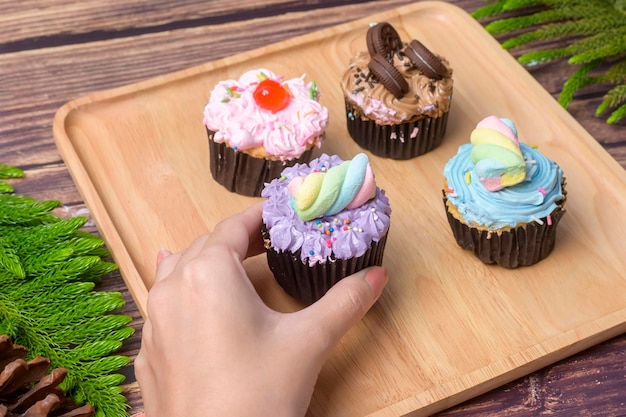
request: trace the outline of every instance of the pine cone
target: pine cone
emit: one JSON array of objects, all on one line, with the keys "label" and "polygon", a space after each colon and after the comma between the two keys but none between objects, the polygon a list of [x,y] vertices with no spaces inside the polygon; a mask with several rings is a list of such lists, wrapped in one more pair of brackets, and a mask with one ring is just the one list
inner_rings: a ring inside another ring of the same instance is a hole
[{"label": "pine cone", "polygon": [[14,345],[8,336],[0,334],[0,417],[90,417],[94,415],[94,408],[89,404],[77,408],[58,386],[66,378],[67,370],[63,368],[57,368],[47,374],[50,364],[49,359],[38,356],[26,363],[27,349],[22,346]]}]

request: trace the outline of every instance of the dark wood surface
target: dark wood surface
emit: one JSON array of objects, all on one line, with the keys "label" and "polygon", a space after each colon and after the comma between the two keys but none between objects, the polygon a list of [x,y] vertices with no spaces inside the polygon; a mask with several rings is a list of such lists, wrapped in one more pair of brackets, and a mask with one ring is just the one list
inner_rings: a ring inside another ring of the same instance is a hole
[{"label": "dark wood surface", "polygon": [[[409,3],[408,0],[357,1],[337,0],[241,0],[234,2],[207,0],[112,0],[108,1],[26,0],[15,2],[0,0],[0,162],[19,166],[25,170],[26,178],[11,181],[17,192],[36,198],[60,200],[63,206],[56,213],[61,216],[84,214],[88,211],[55,146],[51,127],[54,113],[65,102],[91,92],[128,84],[244,51]],[[626,416],[626,333],[460,405],[453,405],[438,416]],[[622,166],[626,167],[626,122],[610,126],[594,115],[603,93],[601,87],[593,87],[578,94],[569,111],[603,146]],[[134,358],[140,345],[142,319],[119,274],[113,274],[104,280],[98,289],[122,291],[128,304],[120,313],[131,315],[136,334],[126,342],[120,353]],[[573,69],[562,62],[532,69],[531,74],[556,98],[563,83]],[[125,387],[131,413],[141,412],[143,403],[130,365],[124,372],[127,376]],[[482,0],[456,0],[450,1],[469,12],[484,4]],[[92,224],[87,230],[99,233]]]}]

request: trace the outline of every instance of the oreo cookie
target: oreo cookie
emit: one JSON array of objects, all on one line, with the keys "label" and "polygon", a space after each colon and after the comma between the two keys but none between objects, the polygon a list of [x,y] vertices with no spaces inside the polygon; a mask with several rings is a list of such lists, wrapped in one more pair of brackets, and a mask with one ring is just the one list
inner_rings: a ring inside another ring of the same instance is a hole
[{"label": "oreo cookie", "polygon": [[430,78],[437,79],[443,78],[449,75],[449,71],[448,70],[439,57],[434,54],[420,42],[414,39],[407,46],[404,50],[404,53],[410,60],[422,73]]},{"label": "oreo cookie", "polygon": [[404,96],[405,93],[409,91],[409,85],[403,76],[385,57],[380,54],[375,54],[367,65],[370,71],[382,85],[398,99]]},{"label": "oreo cookie", "polygon": [[400,52],[403,46],[403,43],[399,35],[393,26],[386,22],[380,22],[370,27],[367,32],[366,36],[367,48],[371,58],[378,54],[382,55],[386,59],[391,62],[393,59],[393,55]]}]

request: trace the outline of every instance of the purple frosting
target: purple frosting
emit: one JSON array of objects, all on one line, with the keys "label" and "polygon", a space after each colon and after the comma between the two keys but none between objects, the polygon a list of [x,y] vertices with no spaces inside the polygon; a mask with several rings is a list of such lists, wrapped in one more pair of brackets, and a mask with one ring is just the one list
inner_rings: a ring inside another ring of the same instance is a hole
[{"label": "purple frosting", "polygon": [[322,217],[311,221],[304,221],[298,217],[291,206],[288,185],[291,180],[297,176],[305,176],[315,170],[327,169],[340,164],[344,161],[335,155],[322,154],[318,159],[314,159],[308,164],[297,164],[284,170],[281,177],[266,184],[261,196],[268,198],[263,204],[263,221],[269,232],[272,247],[279,252],[286,251],[295,253],[300,249],[302,261],[312,264],[325,262],[330,259],[349,259],[363,255],[373,242],[378,242],[389,230],[391,208],[384,191],[377,187],[375,198],[358,208],[345,210],[335,215]]}]

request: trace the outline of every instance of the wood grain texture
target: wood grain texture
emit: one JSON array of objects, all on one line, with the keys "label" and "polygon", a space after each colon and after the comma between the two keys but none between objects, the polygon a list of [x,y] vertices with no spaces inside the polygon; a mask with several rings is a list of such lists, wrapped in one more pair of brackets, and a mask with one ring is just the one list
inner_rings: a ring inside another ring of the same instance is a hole
[{"label": "wood grain texture", "polygon": [[[373,18],[392,22],[405,38],[418,37],[449,58],[455,72],[455,105],[447,139],[439,149],[409,163],[377,159],[371,160],[380,183],[394,202],[394,223],[403,233],[390,235],[385,263],[393,279],[375,309],[343,342],[322,372],[310,409],[310,416],[430,414],[623,331],[626,320],[626,264],[604,262],[625,250],[620,240],[626,229],[619,214],[626,202],[615,199],[616,206],[593,205],[582,194],[606,194],[609,190],[588,180],[599,176],[626,188],[626,174],[571,117],[552,100],[473,20],[448,5],[423,3],[412,8],[397,9]],[[197,173],[206,171],[207,153],[205,132],[189,109],[202,108],[208,97],[203,87],[236,76],[251,67],[267,66],[282,74],[306,73],[324,87],[336,83],[349,57],[364,47],[365,20],[338,28],[334,28],[108,92],[92,94],[62,108],[53,125],[58,144],[141,309],[154,272],[153,254],[163,245],[174,250],[182,249],[199,233],[210,229],[222,218],[250,205],[250,199],[232,194]],[[440,199],[440,174],[446,160],[466,138],[477,118],[494,111],[512,115],[527,138],[557,159],[568,175],[570,221],[560,228],[562,249],[534,268],[509,271],[479,265],[466,253],[455,253],[456,263],[446,263],[450,244]],[[322,99],[331,111],[331,124],[323,151],[348,156],[359,151],[353,141],[345,141],[341,92],[333,88],[324,90]],[[297,308],[268,277],[267,265],[259,258],[248,261],[248,272],[265,284],[258,290],[270,306],[287,312]],[[392,179],[401,176],[421,185],[419,195],[407,195]],[[500,62],[499,74],[481,78],[493,62]],[[449,34],[445,41],[422,28],[426,27]],[[480,60],[470,52],[473,46],[481,51]],[[612,227],[596,222],[595,217],[606,219]],[[428,235],[429,245],[421,244],[420,235]],[[518,107],[524,101],[536,103],[534,107]],[[569,145],[576,151],[569,153],[560,152]],[[418,205],[421,216],[411,216]],[[572,266],[583,252],[586,258]],[[302,54],[311,58],[302,63]],[[594,286],[593,295],[585,289]]]},{"label": "wood grain texture", "polygon": [[[52,119],[57,108],[67,101],[91,92],[128,84],[209,61],[401,5],[412,1],[375,1],[353,5],[338,1],[308,2],[300,5],[310,11],[306,13],[285,12],[285,2],[273,0],[262,2],[237,1],[228,16],[220,1],[170,3],[136,0],[107,2],[105,11],[99,2],[74,2],[54,0],[12,2],[0,1],[0,156],[0,161],[15,164],[26,169],[26,179],[12,181],[17,191],[36,197],[62,200],[63,207],[57,211],[61,215],[83,214],[86,207],[55,147],[51,129]],[[616,338],[447,411],[440,415],[484,416],[529,416],[540,415],[623,416],[625,402],[626,334]],[[587,89],[579,94],[569,111],[622,166],[626,168],[626,150],[624,124],[608,126],[593,114],[603,95],[600,91]],[[121,291],[128,303],[122,311],[134,317],[133,325],[138,331],[125,345],[122,352],[134,358],[139,346],[142,320],[119,274],[115,273],[103,281],[101,289]],[[534,69],[530,72],[554,98],[572,69],[565,62]],[[142,411],[141,398],[130,366],[124,373],[128,376],[126,391],[132,413]],[[453,0],[454,4],[470,11],[484,4],[483,0]],[[264,8],[263,19],[255,19],[255,8]],[[253,10],[242,19],[245,10]]]}]

